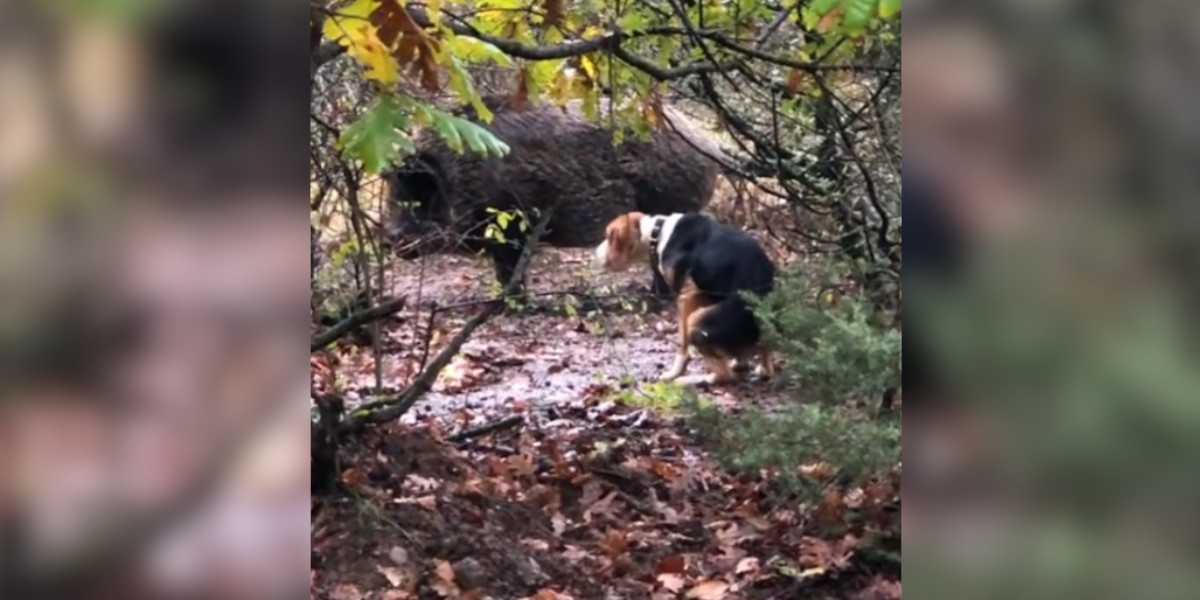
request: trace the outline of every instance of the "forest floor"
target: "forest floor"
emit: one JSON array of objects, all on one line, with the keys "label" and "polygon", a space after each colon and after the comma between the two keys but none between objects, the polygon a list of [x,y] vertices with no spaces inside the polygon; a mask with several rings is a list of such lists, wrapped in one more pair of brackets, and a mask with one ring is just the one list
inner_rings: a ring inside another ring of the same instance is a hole
[{"label": "forest floor", "polygon": [[[888,482],[807,504],[771,492],[769,477],[738,478],[717,465],[681,415],[627,402],[669,366],[676,350],[673,309],[648,297],[646,268],[617,275],[595,273],[588,264],[589,251],[546,248],[529,269],[527,298],[482,326],[436,381],[433,390],[399,421],[355,437],[342,448],[341,495],[313,499],[313,597],[340,600],[432,598],[556,599],[780,598],[819,597],[900,598],[899,563],[877,551],[873,534],[898,530],[898,485]],[[479,256],[441,255],[397,262],[391,278],[392,293],[410,298],[406,310],[382,322],[382,392],[401,390],[495,290],[490,264]],[[314,364],[337,372],[348,408],[377,390],[373,346],[342,342],[332,351],[314,354]],[[787,397],[769,382],[753,380],[729,386],[699,388],[701,395],[726,411],[777,406]],[[508,425],[494,433],[462,439],[454,436],[500,421]],[[696,359],[689,372],[699,377],[703,364]],[[431,302],[440,308],[431,321]]]}]

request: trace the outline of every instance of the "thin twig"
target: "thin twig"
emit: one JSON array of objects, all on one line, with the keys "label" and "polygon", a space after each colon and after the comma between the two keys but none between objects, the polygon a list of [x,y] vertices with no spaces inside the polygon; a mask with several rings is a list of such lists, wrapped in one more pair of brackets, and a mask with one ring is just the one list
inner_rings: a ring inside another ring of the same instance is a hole
[{"label": "thin twig", "polygon": [[435,320],[439,310],[438,304],[435,301],[431,303],[428,320],[426,326],[421,359],[419,365],[418,369],[423,370],[427,364],[429,353],[431,347],[434,330]]},{"label": "thin twig", "polygon": [[367,404],[354,411],[343,427],[344,430],[355,431],[368,424],[386,422],[398,417],[406,412],[431,389],[438,376],[454,357],[476,329],[500,311],[505,305],[504,300],[510,298],[518,288],[538,243],[547,228],[553,210],[548,210],[542,217],[529,238],[511,278],[499,297],[486,305],[484,309],[469,320],[449,343],[418,376],[408,388],[399,394],[383,398]]},{"label": "thin twig", "polygon": [[516,427],[525,423],[523,416],[512,416],[507,418],[453,435],[447,438],[448,441],[456,443],[464,442],[473,438],[484,436],[498,431]]}]

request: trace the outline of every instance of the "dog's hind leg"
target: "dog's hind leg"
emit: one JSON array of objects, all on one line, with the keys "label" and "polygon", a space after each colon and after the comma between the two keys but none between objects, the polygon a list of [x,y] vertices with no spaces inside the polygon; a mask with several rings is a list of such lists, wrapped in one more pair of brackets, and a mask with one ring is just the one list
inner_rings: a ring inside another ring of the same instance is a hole
[{"label": "dog's hind leg", "polygon": [[775,368],[772,354],[770,350],[762,346],[758,351],[758,355],[760,363],[756,370],[756,374],[766,379],[771,379],[775,377]]},{"label": "dog's hind leg", "polygon": [[703,358],[711,374],[711,383],[718,384],[730,383],[739,379],[731,367],[731,356],[706,341],[708,335],[699,327],[702,321],[717,309],[717,305],[711,305],[691,312],[688,319],[689,342],[696,347]]},{"label": "dog's hind leg", "polygon": [[714,384],[721,384],[732,383],[738,379],[736,374],[730,367],[730,359],[728,358],[713,354],[701,354],[712,376],[711,382]]}]

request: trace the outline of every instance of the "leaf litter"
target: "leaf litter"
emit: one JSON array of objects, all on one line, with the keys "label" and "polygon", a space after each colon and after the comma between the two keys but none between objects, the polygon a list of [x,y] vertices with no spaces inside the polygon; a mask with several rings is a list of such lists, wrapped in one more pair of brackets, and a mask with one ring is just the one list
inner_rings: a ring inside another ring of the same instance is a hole
[{"label": "leaf litter", "polygon": [[[456,368],[403,420],[366,431],[342,447],[342,495],[313,499],[313,598],[408,599],[622,599],[850,597],[900,599],[899,561],[879,560],[871,544],[883,533],[897,533],[898,485],[888,481],[844,494],[832,489],[814,506],[772,495],[768,477],[737,477],[721,469],[703,450],[680,417],[613,402],[613,393],[635,381],[651,381],[674,356],[673,337],[659,331],[667,313],[631,311],[593,318],[602,325],[592,327],[540,306],[499,317],[486,325],[455,360]],[[444,306],[486,295],[491,269],[480,260],[437,256],[427,270],[442,274],[424,284],[423,297]],[[428,315],[411,308],[387,326],[388,360],[411,368],[386,370],[389,389],[402,389],[416,373],[426,333],[412,324],[425,323]],[[563,265],[580,264],[582,252],[550,249],[530,278],[530,289],[570,289],[579,283]],[[313,358],[321,365],[337,360],[339,375],[354,363],[351,388],[366,396],[374,375],[369,349],[340,349],[334,358]],[[709,392],[721,406],[770,402],[767,388],[754,383]],[[515,415],[523,416],[523,424],[458,443],[448,440],[453,434]],[[446,314],[435,327],[452,335],[464,313]],[[617,289],[638,289],[635,276],[614,283]],[[414,284],[397,268],[396,291]],[[827,466],[815,464],[811,469],[818,476]]]}]

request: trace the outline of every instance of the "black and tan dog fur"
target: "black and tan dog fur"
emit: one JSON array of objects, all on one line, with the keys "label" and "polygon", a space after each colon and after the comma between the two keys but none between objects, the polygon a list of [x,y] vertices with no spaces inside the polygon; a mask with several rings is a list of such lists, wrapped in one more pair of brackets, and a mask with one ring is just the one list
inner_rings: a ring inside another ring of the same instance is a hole
[{"label": "black and tan dog fur", "polygon": [[639,260],[650,258],[676,297],[680,348],[675,363],[663,376],[662,380],[672,380],[683,374],[689,361],[689,348],[694,346],[703,358],[715,383],[726,383],[737,379],[731,361],[743,362],[754,355],[761,359],[761,371],[770,378],[774,373],[771,354],[762,344],[759,325],[741,291],[764,295],[774,287],[775,266],[758,243],[745,233],[698,214],[650,215],[632,211],[613,220],[606,228],[606,239],[595,251],[596,263],[611,271],[624,270]]}]

